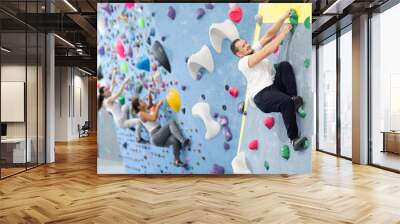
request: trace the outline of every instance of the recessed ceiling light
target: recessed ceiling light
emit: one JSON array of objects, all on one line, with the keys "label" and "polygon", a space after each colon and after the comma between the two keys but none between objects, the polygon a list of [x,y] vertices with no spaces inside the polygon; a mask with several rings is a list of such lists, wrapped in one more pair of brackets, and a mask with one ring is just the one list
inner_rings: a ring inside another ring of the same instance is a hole
[{"label": "recessed ceiling light", "polygon": [[68,0],[64,0],[64,3],[68,5],[73,11],[78,12],[78,11]]},{"label": "recessed ceiling light", "polygon": [[56,34],[53,35],[68,45],[74,48],[75,48],[75,45],[74,45],[70,42],[60,36]]},{"label": "recessed ceiling light", "polygon": [[3,51],[7,53],[10,53],[12,51],[6,48],[2,47],[0,48],[2,52]]}]

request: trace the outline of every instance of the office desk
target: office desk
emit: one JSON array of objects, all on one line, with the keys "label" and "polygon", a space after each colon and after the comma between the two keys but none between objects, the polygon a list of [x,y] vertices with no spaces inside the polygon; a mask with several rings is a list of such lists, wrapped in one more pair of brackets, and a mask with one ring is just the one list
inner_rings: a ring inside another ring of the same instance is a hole
[{"label": "office desk", "polygon": [[[31,151],[31,147],[32,143],[30,138],[27,138],[26,142],[28,143],[26,149],[26,154],[25,151],[25,138],[8,138],[4,139],[1,139],[2,151],[2,158],[3,156],[3,152],[12,151],[12,161],[8,161],[14,163],[20,163],[31,162],[31,156],[32,158]],[[12,147],[11,150],[10,149],[9,147]]]},{"label": "office desk", "polygon": [[390,152],[398,154],[400,154],[400,132],[398,131],[385,131],[381,132],[383,135],[383,151],[381,152]]}]

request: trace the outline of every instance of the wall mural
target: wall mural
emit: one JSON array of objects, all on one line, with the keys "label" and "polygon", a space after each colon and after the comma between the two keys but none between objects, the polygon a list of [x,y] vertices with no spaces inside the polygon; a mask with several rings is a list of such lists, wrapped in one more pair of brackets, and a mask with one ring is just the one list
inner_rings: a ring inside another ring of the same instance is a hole
[{"label": "wall mural", "polygon": [[289,3],[189,3],[100,3],[98,9],[98,174],[253,174],[304,173],[311,172],[311,140],[313,133],[313,88],[310,64],[311,52],[311,4]]}]

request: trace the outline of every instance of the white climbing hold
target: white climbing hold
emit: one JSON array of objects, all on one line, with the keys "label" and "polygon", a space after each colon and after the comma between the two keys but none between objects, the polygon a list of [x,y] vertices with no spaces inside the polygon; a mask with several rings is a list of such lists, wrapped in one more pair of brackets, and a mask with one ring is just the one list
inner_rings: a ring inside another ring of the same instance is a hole
[{"label": "white climbing hold", "polygon": [[192,108],[192,115],[201,119],[203,122],[206,128],[205,139],[210,139],[214,137],[219,133],[220,129],[220,124],[211,117],[210,107],[208,103],[202,102],[200,102],[195,104]]},{"label": "white climbing hold", "polygon": [[263,22],[263,17],[262,16],[257,14],[256,16],[255,14],[255,20],[258,25],[261,26]]},{"label": "white climbing hold", "polygon": [[228,19],[221,23],[215,23],[210,26],[209,31],[209,35],[211,43],[211,44],[216,51],[216,52],[221,53],[222,44],[224,39],[229,39],[230,41],[234,41],[234,40],[239,38],[239,34],[237,29],[235,25],[231,20]]},{"label": "white climbing hold", "polygon": [[246,156],[244,152],[239,152],[234,159],[233,159],[231,163],[234,175],[235,174],[251,174],[251,172],[247,165],[246,158]]},{"label": "white climbing hold", "polygon": [[205,45],[203,45],[201,49],[197,52],[189,57],[188,62],[187,60],[187,65],[193,79],[196,80],[197,75],[200,69],[204,67],[206,69],[207,69],[209,73],[213,72],[214,68],[214,63],[212,55],[210,49]]}]

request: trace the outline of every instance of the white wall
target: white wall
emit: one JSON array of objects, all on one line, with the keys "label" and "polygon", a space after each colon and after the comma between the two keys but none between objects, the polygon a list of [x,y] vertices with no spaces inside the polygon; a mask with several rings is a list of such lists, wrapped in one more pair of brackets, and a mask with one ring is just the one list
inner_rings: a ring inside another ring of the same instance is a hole
[{"label": "white wall", "polygon": [[84,74],[75,68],[69,67],[56,67],[56,80],[55,87],[56,85],[55,98],[55,123],[56,127],[55,137],[55,141],[68,141],[79,138],[78,124],[83,125],[84,122],[88,120],[88,78],[84,76]]}]

